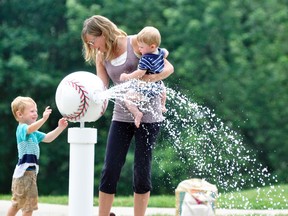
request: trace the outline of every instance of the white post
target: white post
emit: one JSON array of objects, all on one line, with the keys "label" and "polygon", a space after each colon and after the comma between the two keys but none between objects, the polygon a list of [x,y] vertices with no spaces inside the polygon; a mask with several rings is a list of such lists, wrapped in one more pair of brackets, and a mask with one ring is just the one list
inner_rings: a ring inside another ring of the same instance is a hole
[{"label": "white post", "polygon": [[97,129],[91,128],[68,128],[68,143],[70,143],[70,151],[69,174],[69,216],[92,216],[93,214],[94,183],[94,144],[97,143]]}]

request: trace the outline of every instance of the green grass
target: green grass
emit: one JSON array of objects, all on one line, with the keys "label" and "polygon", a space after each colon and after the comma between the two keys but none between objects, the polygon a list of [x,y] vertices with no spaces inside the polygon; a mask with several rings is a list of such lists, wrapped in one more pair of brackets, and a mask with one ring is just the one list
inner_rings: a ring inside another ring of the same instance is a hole
[{"label": "green grass", "polygon": [[[175,196],[169,195],[162,195],[160,196],[151,196],[149,204],[150,207],[164,207],[171,208],[175,207]],[[39,198],[39,202],[42,203],[54,204],[67,205],[68,203],[68,196],[40,196]],[[133,196],[116,196],[113,204],[114,206],[131,207],[133,206]],[[0,200],[9,200],[11,199],[11,195],[0,195]],[[98,207],[98,199],[96,196],[94,199],[94,205]]]},{"label": "green grass", "polygon": [[[216,202],[217,204],[217,208],[221,208],[250,209],[267,209],[271,208],[276,209],[288,209],[288,184],[286,185],[282,185],[276,186],[272,189],[267,187],[263,188],[257,193],[257,189],[252,189],[239,192],[229,193],[220,195]],[[149,207],[160,207],[175,208],[175,195],[162,195],[160,196],[151,196],[149,204]],[[39,196],[39,203],[59,204],[66,205],[68,204],[68,196]],[[116,196],[113,204],[114,206],[131,207],[133,206],[133,196]],[[0,195],[0,200],[11,200],[11,195]],[[98,207],[98,199],[96,196],[94,200],[94,205]]]},{"label": "green grass", "polygon": [[239,192],[230,193],[221,195],[217,201],[217,206],[220,208],[226,208],[245,209],[249,208],[252,209],[267,209],[271,208],[276,209],[288,209],[288,184],[284,185],[280,185],[272,187],[267,187],[261,188],[257,193],[257,189],[251,189]]}]

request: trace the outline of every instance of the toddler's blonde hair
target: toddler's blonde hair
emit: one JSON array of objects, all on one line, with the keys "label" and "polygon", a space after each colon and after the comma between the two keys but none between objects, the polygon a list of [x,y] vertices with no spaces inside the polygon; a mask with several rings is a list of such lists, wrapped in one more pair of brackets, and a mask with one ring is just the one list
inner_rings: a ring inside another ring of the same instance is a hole
[{"label": "toddler's blonde hair", "polygon": [[137,40],[138,42],[142,42],[150,46],[150,45],[154,44],[158,47],[160,46],[161,42],[161,35],[158,29],[152,26],[145,26],[137,35]]},{"label": "toddler's blonde hair", "polygon": [[35,104],[36,106],[36,103],[32,98],[28,97],[19,96],[17,97],[12,101],[11,105],[11,109],[14,116],[17,121],[19,120],[17,116],[17,111],[21,111],[19,112],[23,113],[25,109],[28,106],[26,105]]}]

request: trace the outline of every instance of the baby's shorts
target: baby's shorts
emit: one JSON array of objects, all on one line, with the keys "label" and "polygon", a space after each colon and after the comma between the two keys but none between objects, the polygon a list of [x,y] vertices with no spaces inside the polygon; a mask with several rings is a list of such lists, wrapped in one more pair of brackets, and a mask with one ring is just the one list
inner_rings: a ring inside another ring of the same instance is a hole
[{"label": "baby's shorts", "polygon": [[37,176],[35,171],[26,171],[22,177],[18,178],[13,178],[12,183],[12,205],[18,209],[20,209],[24,212],[28,212],[39,209],[38,208],[38,195],[37,180]]}]

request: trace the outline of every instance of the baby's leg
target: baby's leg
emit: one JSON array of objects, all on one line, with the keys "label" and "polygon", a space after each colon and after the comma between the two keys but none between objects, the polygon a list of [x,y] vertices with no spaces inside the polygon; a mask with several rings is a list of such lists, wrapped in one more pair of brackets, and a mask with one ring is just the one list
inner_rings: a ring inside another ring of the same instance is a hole
[{"label": "baby's leg", "polygon": [[139,128],[143,115],[143,113],[139,110],[137,106],[134,102],[136,102],[140,100],[140,95],[139,95],[135,92],[132,94],[130,91],[126,96],[124,101],[127,108],[132,114],[134,117],[134,122],[137,128]]},{"label": "baby's leg", "polygon": [[164,90],[161,94],[161,101],[162,111],[163,113],[167,112],[166,105],[166,93],[165,88]]}]

